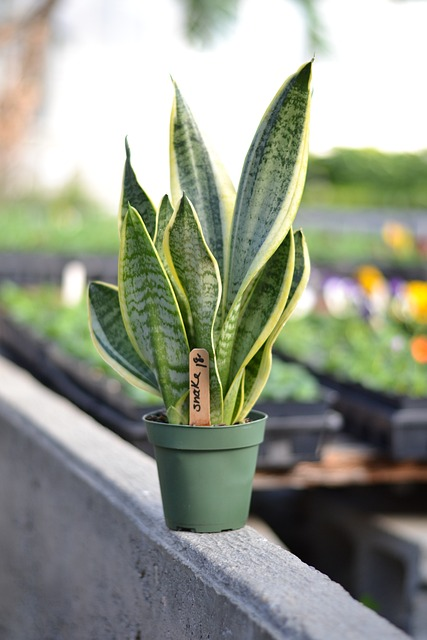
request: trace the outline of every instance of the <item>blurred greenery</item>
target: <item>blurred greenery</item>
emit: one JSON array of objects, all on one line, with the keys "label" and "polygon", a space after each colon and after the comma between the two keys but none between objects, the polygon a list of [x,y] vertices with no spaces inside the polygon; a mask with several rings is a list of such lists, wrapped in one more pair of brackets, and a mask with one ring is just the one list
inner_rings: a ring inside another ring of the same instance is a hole
[{"label": "blurred greenery", "polygon": [[[236,21],[238,17],[241,0],[179,0],[184,9],[184,20],[186,34],[190,42],[203,46],[211,44],[219,34],[223,33]],[[293,0],[300,8],[304,19],[307,37],[307,50],[320,52],[328,50],[327,41],[327,35],[325,38],[325,29],[316,6],[316,0]]]},{"label": "blurred greenery", "polygon": [[261,396],[260,400],[278,402],[289,401],[305,403],[313,402],[322,398],[321,388],[316,378],[304,367],[298,364],[290,363],[285,363],[277,358],[273,358],[271,373]]},{"label": "blurred greenery", "polygon": [[[346,210],[355,209],[363,217],[364,209],[383,209],[385,222],[389,219],[391,210],[404,224],[406,210],[427,208],[427,151],[416,154],[387,154],[374,150],[338,149],[323,157],[310,157],[307,179],[301,207],[321,209],[334,209],[345,217]],[[78,183],[73,182],[54,193],[31,193],[14,198],[0,198],[0,251],[24,250],[46,252],[76,253],[91,252],[116,254],[118,250],[118,235],[115,211],[108,211],[86,193]],[[313,262],[377,260],[383,262],[417,265],[423,264],[423,257],[418,254],[415,244],[410,250],[393,253],[378,233],[346,232],[344,224],[332,234],[303,224]]]},{"label": "blurred greenery", "polygon": [[342,149],[338,148],[325,156],[311,156],[308,167],[307,178],[302,204],[310,206],[322,206],[352,208],[360,207],[423,208],[427,208],[427,151],[416,153],[385,153],[375,149]]},{"label": "blurred greenery", "polygon": [[425,365],[415,361],[410,352],[410,337],[401,325],[393,320],[384,318],[380,326],[375,327],[365,319],[358,315],[340,318],[318,313],[313,313],[301,318],[291,318],[280,335],[275,347],[285,354],[309,365],[319,372],[327,372],[342,380],[357,382],[368,388],[413,397],[427,397],[427,378]]},{"label": "blurred greenery", "polygon": [[342,229],[335,231],[324,231],[308,226],[302,225],[309,249],[311,262],[319,266],[325,265],[342,264],[352,265],[367,262],[398,268],[410,267],[415,268],[425,266],[425,258],[417,249],[415,244],[402,251],[395,251],[390,248],[379,233],[358,232],[353,230],[349,231]]},{"label": "blurred greenery", "polygon": [[15,198],[0,198],[0,250],[5,251],[22,250],[46,252],[75,253],[85,252],[116,253],[118,249],[118,238],[117,221],[115,215],[108,215],[103,207],[86,193],[77,183],[72,183],[53,193],[38,192],[25,194]]}]

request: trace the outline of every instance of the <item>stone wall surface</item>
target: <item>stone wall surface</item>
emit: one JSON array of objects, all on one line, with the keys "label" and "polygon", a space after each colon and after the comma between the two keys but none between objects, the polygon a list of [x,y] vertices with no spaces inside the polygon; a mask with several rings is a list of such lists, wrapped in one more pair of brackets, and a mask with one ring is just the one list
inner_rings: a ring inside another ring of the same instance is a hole
[{"label": "stone wall surface", "polygon": [[355,601],[337,584],[248,527],[236,532],[201,534],[169,531],[164,525],[155,462],[93,421],[66,401],[50,392],[16,367],[0,357],[0,636],[4,640],[215,640],[219,639],[254,640],[275,639],[298,640],[397,640],[408,636]]}]

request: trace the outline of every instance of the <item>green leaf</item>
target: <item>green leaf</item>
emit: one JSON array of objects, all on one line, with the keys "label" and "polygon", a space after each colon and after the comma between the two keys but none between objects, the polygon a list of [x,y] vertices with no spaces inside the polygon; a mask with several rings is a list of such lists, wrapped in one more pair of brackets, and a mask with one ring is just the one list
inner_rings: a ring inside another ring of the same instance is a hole
[{"label": "green leaf", "polygon": [[184,191],[192,203],[198,215],[206,242],[218,262],[221,277],[224,273],[225,263],[228,262],[228,245],[226,241],[230,236],[231,224],[235,199],[235,190],[228,176],[220,163],[207,148],[196,123],[175,82],[175,98],[171,118],[171,143],[170,147],[171,191],[174,205],[180,200]]},{"label": "green leaf", "polygon": [[222,327],[218,341],[217,348],[217,362],[219,374],[225,396],[229,393],[228,384],[232,354],[239,321],[244,303],[243,295],[239,295],[234,304],[230,310]]},{"label": "green leaf", "polygon": [[151,238],[154,238],[156,231],[156,220],[157,216],[156,211],[148,196],[139,184],[131,164],[131,157],[130,150],[127,139],[125,140],[126,156],[123,178],[120,215],[119,216],[119,230],[127,213],[129,204],[136,209],[144,221],[144,223]]},{"label": "green leaf", "polygon": [[272,348],[275,341],[289,318],[293,312],[305,289],[310,275],[310,265],[308,252],[304,237],[299,229],[294,235],[295,245],[295,265],[291,287],[287,303],[274,329],[269,337],[261,348],[255,355],[246,367],[245,380],[245,400],[243,408],[237,418],[240,422],[248,414],[258,399],[268,379],[270,373],[272,362]]},{"label": "green leaf", "polygon": [[259,126],[246,157],[238,189],[232,229],[230,263],[226,283],[227,310],[231,307],[240,289],[244,290],[277,249],[287,234],[297,212],[304,184],[308,152],[308,124],[310,101],[311,62],[302,67],[286,81],[268,108]]},{"label": "green leaf", "polygon": [[245,401],[245,381],[246,371],[245,369],[241,369],[240,373],[235,377],[224,401],[224,415],[226,416],[227,420],[226,424],[234,424],[239,421],[239,417],[243,409]]},{"label": "green leaf", "polygon": [[242,410],[244,403],[244,389],[245,371],[243,368],[234,379],[232,384],[228,390],[224,400],[224,423],[228,425],[234,424],[236,422],[236,418]]},{"label": "green leaf", "polygon": [[[119,299],[125,328],[135,349],[154,372],[164,400],[169,419],[173,412],[176,420],[177,407],[182,404],[182,400],[188,392],[188,362],[189,346],[177,300],[158,253],[141,218],[133,207],[129,207],[128,213],[123,221],[119,261]],[[184,406],[180,412],[180,422],[188,423],[188,406]]]},{"label": "green leaf", "polygon": [[240,368],[244,368],[269,336],[276,325],[286,305],[292,282],[295,260],[294,236],[291,229],[282,243],[262,270],[242,311],[236,334],[232,355],[230,375],[231,379],[236,375]]},{"label": "green leaf", "polygon": [[169,224],[173,214],[173,208],[170,202],[168,195],[165,195],[162,200],[159,208],[157,229],[154,241],[155,246],[164,264],[165,264],[165,261],[163,249],[164,234],[166,229]]},{"label": "green leaf", "polygon": [[120,309],[117,287],[99,282],[92,282],[89,286],[88,293],[90,330],[94,344],[101,357],[130,383],[135,386],[155,394],[161,395],[154,375],[132,346],[124,326]]},{"label": "green leaf", "polygon": [[218,345],[218,364],[222,382],[226,392],[233,385],[233,379],[255,354],[268,337],[277,323],[286,304],[291,285],[294,268],[294,238],[291,230],[282,243],[267,263],[250,288],[248,294],[242,297],[240,292],[225,321]]},{"label": "green leaf", "polygon": [[190,202],[184,194],[177,210],[165,234],[164,250],[166,258],[171,270],[173,279],[179,283],[189,304],[193,330],[193,334],[189,349],[198,348],[204,348],[209,352],[210,361],[211,419],[213,423],[222,423],[222,392],[217,370],[213,340],[213,329],[221,297],[221,281],[218,265],[203,236],[202,229],[195,210]]},{"label": "green leaf", "polygon": [[172,271],[171,266],[165,255],[164,247],[165,233],[167,228],[171,221],[174,212],[168,196],[164,195],[159,210],[157,231],[155,241],[155,246],[164,266],[169,279],[173,287],[184,323],[186,333],[190,344],[192,343],[193,329],[193,323],[191,315],[189,303],[181,284],[176,278],[176,274]]}]

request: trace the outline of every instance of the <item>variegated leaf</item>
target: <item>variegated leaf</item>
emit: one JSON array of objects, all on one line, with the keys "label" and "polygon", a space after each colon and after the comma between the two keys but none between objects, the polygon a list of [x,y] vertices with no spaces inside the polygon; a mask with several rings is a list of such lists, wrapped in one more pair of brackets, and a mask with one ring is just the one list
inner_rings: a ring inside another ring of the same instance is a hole
[{"label": "variegated leaf", "polygon": [[287,80],[271,103],[259,126],[245,160],[237,195],[231,239],[230,267],[227,279],[227,310],[231,307],[240,290],[244,290],[277,249],[288,232],[297,211],[304,183],[308,152],[308,123],[310,104],[311,62],[299,68],[297,73]]},{"label": "variegated leaf", "polygon": [[166,194],[161,202],[158,217],[158,222],[155,242],[155,246],[161,259],[175,292],[183,320],[187,336],[190,344],[192,342],[191,338],[193,334],[193,327],[189,304],[181,285],[175,278],[165,257],[164,250],[164,239],[166,229],[171,221],[173,213],[173,209],[168,196]]},{"label": "variegated leaf", "polygon": [[157,395],[161,395],[154,375],[135,350],[132,345],[126,332],[121,315],[117,287],[99,282],[92,282],[89,286],[88,293],[90,330],[95,347],[103,359],[129,382],[135,386]]},{"label": "variegated leaf", "polygon": [[202,229],[196,213],[191,203],[184,194],[177,210],[172,218],[170,226],[166,229],[164,247],[166,259],[170,267],[173,280],[179,282],[183,292],[189,304],[192,322],[193,334],[189,349],[202,348],[208,350],[210,361],[211,420],[213,424],[222,422],[222,392],[217,371],[213,339],[213,328],[221,297],[221,283],[218,265],[203,236]]},{"label": "variegated leaf", "polygon": [[163,246],[164,234],[167,227],[172,217],[173,213],[173,208],[167,195],[165,195],[162,199],[159,209],[157,227],[154,242],[156,249],[164,262]]},{"label": "variegated leaf", "polygon": [[228,176],[220,163],[207,148],[197,125],[176,84],[175,85],[175,97],[171,119],[170,166],[171,174],[171,192],[174,206],[180,200],[184,191],[192,203],[198,215],[206,242],[218,262],[221,277],[224,273],[224,265],[228,260],[228,240],[230,236],[232,216],[235,200],[235,190]]},{"label": "variegated leaf", "polygon": [[240,369],[245,367],[269,336],[276,325],[286,305],[293,278],[295,259],[294,237],[291,229],[284,240],[262,270],[241,313],[237,329],[231,360],[229,384]]},{"label": "variegated leaf", "polygon": [[239,294],[234,302],[222,328],[217,350],[218,366],[224,390],[227,393],[240,369],[245,367],[266,339],[278,321],[286,303],[291,284],[294,267],[294,235],[290,232],[251,285],[246,295]]},{"label": "variegated leaf", "polygon": [[235,302],[229,312],[221,329],[216,349],[218,370],[224,394],[227,395],[228,391],[228,383],[232,353],[239,321],[244,303],[244,299],[242,294]]},{"label": "variegated leaf", "polygon": [[125,143],[126,153],[126,159],[124,169],[121,200],[121,206],[119,218],[119,230],[130,205],[136,209],[144,221],[144,223],[151,238],[154,238],[156,231],[156,211],[148,196],[139,184],[131,164],[131,158],[129,145],[126,137]]},{"label": "variegated leaf", "polygon": [[[161,261],[147,230],[137,211],[130,206],[122,227],[119,263],[119,299],[125,328],[135,349],[155,373],[169,417],[174,413],[188,390],[188,359],[189,347],[181,315],[174,292]],[[183,408],[180,422],[188,422],[188,406]]]},{"label": "variegated leaf", "polygon": [[285,308],[278,321],[276,326],[265,343],[248,364],[246,368],[245,383],[245,401],[238,420],[243,420],[252,408],[259,397],[268,379],[270,373],[272,362],[272,347],[279,334],[293,312],[305,289],[310,275],[310,264],[308,252],[304,237],[299,229],[294,235],[295,245],[295,265],[293,278],[288,300]]},{"label": "variegated leaf", "polygon": [[245,371],[243,368],[234,379],[224,398],[224,424],[231,425],[236,421],[235,419],[243,409],[244,401],[244,387]]}]

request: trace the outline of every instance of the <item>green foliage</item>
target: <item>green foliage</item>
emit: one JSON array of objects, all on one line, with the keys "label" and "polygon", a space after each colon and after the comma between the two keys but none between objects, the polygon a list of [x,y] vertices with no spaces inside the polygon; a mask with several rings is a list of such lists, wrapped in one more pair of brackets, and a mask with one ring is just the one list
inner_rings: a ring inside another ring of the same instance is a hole
[{"label": "green foliage", "polygon": [[0,251],[25,251],[65,253],[78,252],[115,253],[118,247],[117,232],[117,223],[114,217],[107,215],[100,205],[91,198],[74,182],[55,193],[32,193],[13,199],[4,198],[0,200],[0,220],[1,224]]},{"label": "green foliage", "polygon": [[187,36],[191,42],[202,44],[209,44],[214,40],[217,33],[227,28],[232,24],[236,17],[239,0],[206,0],[180,0],[185,7],[185,27]]},{"label": "green foliage", "polygon": [[336,318],[328,315],[313,313],[306,317],[294,319],[289,322],[276,343],[276,348],[321,372],[328,372],[342,380],[358,382],[369,388],[414,397],[427,396],[427,379],[425,365],[416,362],[410,354],[410,337],[399,323],[385,317],[377,327],[358,315],[342,318]]},{"label": "green foliage", "polygon": [[[201,45],[210,45],[216,36],[229,28],[237,18],[241,1],[237,0],[179,0],[184,7],[185,29],[189,41]],[[300,7],[305,19],[308,42],[308,49],[316,52],[327,51],[328,47],[325,37],[325,29],[320,19],[315,0],[294,0]]]},{"label": "green foliage", "polygon": [[427,208],[427,151],[416,154],[404,153],[386,153],[373,149],[348,149],[340,148],[323,157],[311,156],[307,177],[307,183],[303,201],[305,205],[328,205],[353,207],[372,206],[400,208]]},{"label": "green foliage", "polygon": [[273,357],[272,366],[269,378],[260,396],[260,400],[279,402],[291,401],[304,403],[309,402],[313,402],[321,398],[321,392],[320,385],[315,377],[302,365],[291,363],[286,363],[278,359]]},{"label": "green foliage", "polygon": [[[206,349],[210,358],[211,421],[215,424],[241,422],[256,402],[267,380],[271,367],[271,349],[274,341],[291,314],[307,283],[309,272],[308,254],[302,233],[293,231],[292,226],[301,198],[307,166],[311,70],[311,62],[302,67],[284,83],[261,120],[245,160],[237,193],[223,169],[206,146],[195,121],[176,84],[171,121],[170,163],[171,167],[171,204],[166,196],[157,212],[138,182],[130,163],[130,152],[127,144],[122,196],[119,218],[120,239],[118,288],[96,282],[89,285],[89,307],[92,338],[101,356],[130,382],[153,392],[160,390],[170,422],[187,424],[189,419],[189,354],[192,349]],[[118,323],[112,321],[121,309]],[[151,383],[147,378],[146,372],[151,373]]]},{"label": "green foliage", "polygon": [[400,266],[410,265],[422,267],[425,263],[425,257],[418,251],[415,243],[404,251],[393,251],[385,242],[379,233],[358,232],[353,230],[346,230],[345,226],[341,229],[327,231],[313,228],[306,228],[305,233],[307,243],[310,247],[310,254],[312,262],[316,265],[353,264],[366,262]]}]

